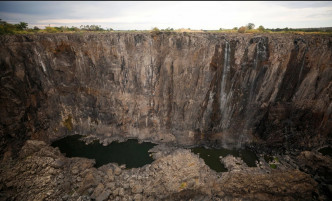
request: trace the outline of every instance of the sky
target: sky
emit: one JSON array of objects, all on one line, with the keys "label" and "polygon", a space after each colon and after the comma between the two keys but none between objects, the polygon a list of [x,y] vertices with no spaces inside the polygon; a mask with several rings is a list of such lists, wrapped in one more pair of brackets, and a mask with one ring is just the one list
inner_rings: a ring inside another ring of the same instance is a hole
[{"label": "sky", "polygon": [[117,30],[149,30],[156,26],[161,30],[169,27],[176,29],[183,28],[211,30],[216,30],[221,28],[228,29],[243,26],[249,23],[254,23],[257,28],[260,24],[266,28],[299,28],[332,27],[332,1],[295,1],[291,2],[285,1],[252,1],[248,2],[234,1],[155,1],[87,1],[0,1],[0,19],[12,23],[27,22],[30,28],[36,26],[43,28],[46,26],[64,26],[99,25],[104,28],[111,28]]}]

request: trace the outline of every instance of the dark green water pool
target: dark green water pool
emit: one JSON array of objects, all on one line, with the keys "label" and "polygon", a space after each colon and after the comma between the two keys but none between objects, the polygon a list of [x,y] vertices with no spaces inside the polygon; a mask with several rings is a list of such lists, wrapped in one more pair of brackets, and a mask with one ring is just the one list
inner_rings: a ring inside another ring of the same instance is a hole
[{"label": "dark green water pool", "polygon": [[325,156],[326,155],[332,157],[332,147],[326,147],[324,148],[323,148],[319,150],[317,150]]},{"label": "dark green water pool", "polygon": [[224,165],[220,162],[220,156],[224,157],[228,155],[232,155],[235,157],[239,157],[250,167],[256,167],[256,163],[254,162],[258,161],[258,157],[255,154],[255,153],[248,149],[235,150],[231,150],[222,148],[218,149],[208,149],[201,147],[197,147],[192,149],[192,150],[195,154],[199,154],[199,155],[205,162],[209,167],[217,172],[226,172],[227,170]]},{"label": "dark green water pool", "polygon": [[86,145],[84,141],[78,140],[84,136],[78,135],[72,135],[56,141],[52,143],[52,147],[59,147],[60,151],[68,157],[83,157],[96,160],[95,167],[99,167],[105,164],[113,162],[120,165],[125,164],[127,168],[137,168],[153,162],[153,158],[149,156],[148,150],[157,145],[149,142],[138,143],[138,140],[131,139],[121,143],[117,142],[113,142],[107,146],[102,145],[96,141],[90,144]]}]

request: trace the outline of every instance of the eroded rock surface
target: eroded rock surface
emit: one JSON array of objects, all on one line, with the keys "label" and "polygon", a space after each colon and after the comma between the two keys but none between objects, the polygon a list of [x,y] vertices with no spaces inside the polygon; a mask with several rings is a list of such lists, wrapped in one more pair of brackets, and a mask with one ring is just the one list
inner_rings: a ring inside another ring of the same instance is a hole
[{"label": "eroded rock surface", "polygon": [[295,169],[283,170],[272,170],[269,174],[258,168],[249,168],[250,175],[246,169],[222,173],[217,173],[213,171],[196,155],[185,149],[173,149],[167,154],[156,154],[160,156],[152,164],[146,165],[141,168],[126,169],[112,163],[102,166],[97,169],[93,167],[94,161],[89,159],[77,158],[67,158],[62,155],[57,148],[51,147],[43,142],[28,140],[22,149],[17,161],[2,161],[0,165],[0,179],[1,183],[0,194],[0,200],[89,200],[93,199],[101,201],[108,200],[226,200],[312,200],[317,193],[317,183],[308,175]]},{"label": "eroded rock surface", "polygon": [[97,137],[103,144],[107,144],[118,136],[139,138],[156,142],[170,142],[181,145],[192,145],[199,144],[239,146],[246,142],[254,142],[278,149],[302,148],[331,143],[332,107],[331,101],[332,59],[332,41],[329,35],[263,34],[170,33],[153,34],[145,33],[88,33],[84,34],[47,34],[0,36],[0,68],[1,72],[0,95],[0,143],[1,153],[12,150],[29,138],[50,141],[72,132]]},{"label": "eroded rock surface", "polygon": [[[0,36],[0,159],[0,200],[190,200],[327,200],[332,190],[331,181],[331,160],[314,152],[304,152],[294,157],[284,156],[273,170],[268,163],[261,163],[255,168],[246,167],[238,158],[226,157],[222,159],[230,171],[225,173],[217,173],[209,169],[200,158],[189,151],[178,147],[202,144],[210,146],[241,146],[245,143],[267,152],[294,153],[288,150],[310,149],[331,144],[332,116],[332,39],[330,35],[261,34],[173,33],[150,34],[146,33],[87,33],[83,34],[45,34]],[[85,135],[89,141],[97,138],[104,146],[115,140],[134,138],[160,143],[152,152],[156,160],[150,165],[129,170],[115,164],[105,165],[97,169],[93,167],[94,161],[81,158],[66,158],[57,149],[50,147],[48,143],[63,136],[75,133]]]}]

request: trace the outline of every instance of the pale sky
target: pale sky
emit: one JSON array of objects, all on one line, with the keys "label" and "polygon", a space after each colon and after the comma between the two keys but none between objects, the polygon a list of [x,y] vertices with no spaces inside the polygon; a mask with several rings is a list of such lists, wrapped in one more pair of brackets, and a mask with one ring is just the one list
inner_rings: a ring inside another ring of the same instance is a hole
[{"label": "pale sky", "polygon": [[243,26],[250,22],[254,23],[257,26],[262,25],[267,28],[279,28],[332,27],[332,1],[296,1],[290,2],[276,1],[272,2],[254,1],[249,2],[231,1],[196,1],[192,2],[186,1],[156,1],[152,2],[136,1],[132,2],[128,1],[57,1],[0,1],[0,19],[10,23],[27,22],[29,27],[38,26],[42,28],[49,25],[54,26],[65,26],[96,25],[100,25],[104,28],[112,28],[116,30],[144,30],[156,27],[163,29],[169,27],[176,29],[183,28],[214,30],[221,28],[230,28]]}]

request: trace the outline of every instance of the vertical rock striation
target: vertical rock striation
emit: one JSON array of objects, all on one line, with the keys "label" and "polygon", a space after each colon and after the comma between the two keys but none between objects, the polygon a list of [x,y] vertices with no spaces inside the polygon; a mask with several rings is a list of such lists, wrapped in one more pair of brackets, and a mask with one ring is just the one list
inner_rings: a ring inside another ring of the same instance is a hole
[{"label": "vertical rock striation", "polygon": [[174,33],[151,34],[147,33],[117,33],[95,34],[55,34],[0,36],[0,67],[1,71],[0,100],[1,125],[0,130],[1,140],[0,145],[2,152],[8,149],[10,142],[22,142],[27,138],[51,140],[73,132],[94,136],[107,143],[116,136],[132,137],[159,142],[170,142],[182,145],[206,144],[210,145],[237,146],[250,142],[280,148],[298,148],[311,147],[331,143],[332,117],[332,37],[323,35],[253,34]]}]

